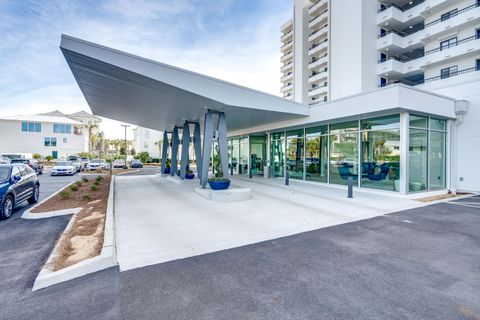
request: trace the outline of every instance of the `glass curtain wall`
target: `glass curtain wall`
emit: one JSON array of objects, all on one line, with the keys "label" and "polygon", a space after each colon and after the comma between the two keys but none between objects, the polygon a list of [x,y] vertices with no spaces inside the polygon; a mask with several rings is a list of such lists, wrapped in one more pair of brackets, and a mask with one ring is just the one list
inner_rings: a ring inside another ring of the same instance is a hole
[{"label": "glass curtain wall", "polygon": [[272,172],[274,177],[284,177],[285,161],[285,137],[284,132],[276,132],[271,134],[271,144],[270,142],[271,148],[270,153],[271,157],[270,157]]},{"label": "glass curtain wall", "polygon": [[330,125],[330,134],[329,138],[330,148],[330,164],[329,168],[330,174],[330,183],[346,185],[350,176],[354,181],[358,181],[358,151],[359,121],[349,121],[351,122],[339,123]]},{"label": "glass curtain wall", "polygon": [[232,167],[233,167],[233,174],[238,174],[239,168],[239,161],[240,153],[239,139],[232,139],[231,142],[231,158],[230,162]]},{"label": "glass curtain wall", "polygon": [[305,180],[328,183],[328,126],[324,125],[310,128],[306,128],[305,132],[306,136],[306,146],[305,165],[306,169]]},{"label": "glass curtain wall", "polygon": [[400,116],[397,115],[361,120],[362,137],[361,146],[361,186],[363,187],[393,191],[400,191]]},{"label": "glass curtain wall", "polygon": [[287,131],[287,152],[286,150],[287,160],[286,158],[287,169],[289,173],[289,177],[293,179],[303,179],[304,166],[304,128],[299,129]]},{"label": "glass curtain wall", "polygon": [[250,161],[252,168],[252,175],[264,175],[264,168],[266,161],[266,136],[250,136],[250,156],[251,160]]},{"label": "glass curtain wall", "polygon": [[430,164],[429,177],[429,189],[431,190],[442,189],[446,187],[446,181],[445,177],[446,173],[446,126],[446,122],[445,120],[430,118],[430,137],[429,160]]},{"label": "glass curtain wall", "polygon": [[446,188],[446,121],[441,119],[432,118],[421,116],[411,114],[409,123],[410,127],[409,134],[409,191],[436,190]]},{"label": "glass curtain wall", "polygon": [[248,174],[249,164],[248,162],[249,158],[249,137],[239,138],[240,155],[239,158],[239,174]]}]

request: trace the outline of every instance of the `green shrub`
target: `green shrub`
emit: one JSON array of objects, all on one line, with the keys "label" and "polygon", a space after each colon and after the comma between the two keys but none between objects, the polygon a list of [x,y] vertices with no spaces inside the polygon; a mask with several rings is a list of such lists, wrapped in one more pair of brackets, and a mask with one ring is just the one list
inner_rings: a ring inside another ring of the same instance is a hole
[{"label": "green shrub", "polygon": [[75,185],[79,187],[81,187],[83,184],[81,180],[79,180],[75,182]]},{"label": "green shrub", "polygon": [[94,185],[98,187],[98,186],[100,183],[100,182],[96,180],[93,184]]},{"label": "green shrub", "polygon": [[97,191],[98,190],[98,186],[96,185],[92,185],[91,188],[92,191]]},{"label": "green shrub", "polygon": [[82,177],[82,181],[85,182],[85,183],[89,181],[87,177]]},{"label": "green shrub", "polygon": [[59,194],[59,196],[62,197],[60,198],[64,200],[70,198],[71,194],[71,193],[65,190],[63,192],[62,190]]},{"label": "green shrub", "polygon": [[95,180],[97,181],[95,182],[99,182],[104,178],[102,176],[97,176]]},{"label": "green shrub", "polygon": [[83,200],[86,201],[91,201],[92,199],[93,198],[89,195],[88,194],[84,194],[82,197]]},{"label": "green shrub", "polygon": [[70,185],[69,189],[74,192],[78,191],[78,186],[75,184],[71,184],[73,185]]}]

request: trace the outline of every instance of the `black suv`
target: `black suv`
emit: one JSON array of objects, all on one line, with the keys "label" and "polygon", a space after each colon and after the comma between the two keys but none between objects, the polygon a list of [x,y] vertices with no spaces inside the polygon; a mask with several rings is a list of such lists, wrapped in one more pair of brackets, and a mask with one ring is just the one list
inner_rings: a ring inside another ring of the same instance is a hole
[{"label": "black suv", "polygon": [[12,159],[11,161],[11,165],[12,164],[18,163],[27,165],[34,170],[36,174],[41,175],[42,175],[44,170],[43,165],[36,160],[34,159]]}]

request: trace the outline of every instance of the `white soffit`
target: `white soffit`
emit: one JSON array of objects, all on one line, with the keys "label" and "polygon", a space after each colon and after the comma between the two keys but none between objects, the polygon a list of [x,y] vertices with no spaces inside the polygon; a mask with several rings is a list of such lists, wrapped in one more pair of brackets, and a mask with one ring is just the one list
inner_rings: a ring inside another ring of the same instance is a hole
[{"label": "white soffit", "polygon": [[62,35],[60,47],[79,86],[93,113],[97,115],[157,130],[171,130],[174,125],[182,125],[185,120],[202,122],[205,111],[211,109],[225,112],[227,116],[228,130],[240,130],[292,119],[305,117],[310,114],[310,107],[275,96],[164,64],[68,36]]}]

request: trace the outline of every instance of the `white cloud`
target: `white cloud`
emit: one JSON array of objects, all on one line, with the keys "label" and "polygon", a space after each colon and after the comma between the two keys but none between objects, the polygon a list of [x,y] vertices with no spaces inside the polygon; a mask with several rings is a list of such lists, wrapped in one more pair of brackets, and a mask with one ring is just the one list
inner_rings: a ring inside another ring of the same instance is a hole
[{"label": "white cloud", "polygon": [[[246,11],[244,20],[231,16],[230,6],[239,4],[247,6],[248,2],[225,0],[200,2],[199,0],[149,1],[108,0],[95,7],[86,7],[85,2],[53,0],[30,4],[28,15],[14,15],[19,10],[8,10],[22,2],[4,2],[0,1],[0,32],[6,41],[0,42],[0,115],[37,113],[58,109],[64,112],[72,112],[89,109],[59,49],[60,34],[64,33],[169,64],[188,69],[273,94],[279,95],[280,57],[280,25],[289,17],[290,0],[279,6],[277,0],[265,0],[259,1],[271,9],[260,12]],[[116,121],[104,121],[108,137],[123,137],[123,132]]]}]

